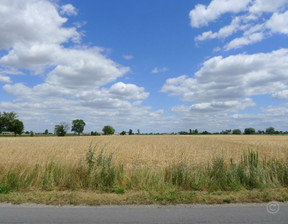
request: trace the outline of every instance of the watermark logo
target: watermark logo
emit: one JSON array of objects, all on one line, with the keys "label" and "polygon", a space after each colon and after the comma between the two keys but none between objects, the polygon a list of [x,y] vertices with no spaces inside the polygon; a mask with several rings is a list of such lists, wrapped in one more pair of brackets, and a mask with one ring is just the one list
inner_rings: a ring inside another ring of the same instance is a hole
[{"label": "watermark logo", "polygon": [[266,206],[267,212],[271,214],[277,214],[279,212],[280,208],[280,206],[278,202],[272,201],[273,202],[269,202]]}]

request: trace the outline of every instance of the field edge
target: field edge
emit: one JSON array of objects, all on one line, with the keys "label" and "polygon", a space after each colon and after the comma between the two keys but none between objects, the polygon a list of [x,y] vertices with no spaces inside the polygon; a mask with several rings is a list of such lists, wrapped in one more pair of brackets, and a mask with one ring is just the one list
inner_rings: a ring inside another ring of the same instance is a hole
[{"label": "field edge", "polygon": [[0,194],[0,203],[8,203],[17,204],[30,203],[52,205],[58,205],[62,206],[67,205],[86,205],[90,206],[111,205],[148,205],[155,204],[165,205],[188,204],[219,204],[242,203],[261,203],[275,201],[283,202],[288,201],[288,188],[270,188],[261,190],[257,189],[253,190],[241,190],[236,192],[226,191],[206,192],[208,191],[178,191],[158,192],[136,191],[129,191],[124,194],[108,193],[104,193],[89,191],[25,191],[11,192],[8,194]]}]

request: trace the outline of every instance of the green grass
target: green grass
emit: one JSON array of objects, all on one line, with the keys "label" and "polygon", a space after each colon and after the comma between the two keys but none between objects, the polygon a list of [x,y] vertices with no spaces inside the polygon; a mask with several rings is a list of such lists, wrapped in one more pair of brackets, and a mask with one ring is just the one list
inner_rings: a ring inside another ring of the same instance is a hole
[{"label": "green grass", "polygon": [[11,192],[9,191],[11,191],[9,187],[5,185],[0,185],[0,194],[7,194]]}]

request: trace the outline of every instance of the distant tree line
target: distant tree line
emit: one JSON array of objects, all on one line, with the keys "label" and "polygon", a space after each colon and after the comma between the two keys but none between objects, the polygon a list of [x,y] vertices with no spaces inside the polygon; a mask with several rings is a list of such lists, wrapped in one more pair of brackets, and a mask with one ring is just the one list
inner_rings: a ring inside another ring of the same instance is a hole
[{"label": "distant tree line", "polygon": [[274,127],[267,127],[265,131],[263,130],[258,130],[257,133],[255,129],[250,127],[251,128],[245,128],[243,134],[242,132],[240,129],[230,129],[222,130],[221,132],[217,132],[211,133],[207,131],[199,132],[196,128],[195,130],[189,129],[189,132],[185,131],[182,131],[178,132],[178,134],[183,135],[202,135],[213,134],[230,135],[228,134],[239,135],[244,134],[246,135],[257,134],[262,135],[260,134],[273,135],[277,135],[288,134],[288,133],[286,130],[285,132],[281,131],[276,131]]},{"label": "distant tree line", "polygon": [[[77,119],[72,121],[72,125],[71,132],[72,130],[75,134],[80,135],[83,133],[86,123],[81,119]],[[69,129],[69,125],[67,123],[63,122],[59,123],[61,124],[55,125],[54,132],[57,136],[65,136],[67,133]],[[115,129],[111,126],[107,125],[108,126],[104,126],[102,130],[104,135],[112,135],[115,133]],[[98,136],[101,135],[101,134],[95,131],[91,131],[90,135],[94,136]]]},{"label": "distant tree line", "polygon": [[[230,134],[235,135],[239,135],[243,134],[247,135],[257,134],[261,135],[264,134],[269,135],[273,135],[288,134],[288,132],[278,131],[273,127],[269,127],[265,130],[260,130],[256,131],[255,129],[250,127],[251,128],[245,128],[243,133],[240,129],[230,129],[222,130],[221,132],[217,132],[211,133],[205,130],[201,132],[196,129],[189,129],[189,131],[182,131],[178,132],[178,134],[183,135],[204,135],[215,134],[228,135]],[[13,132],[15,136],[23,134],[24,126],[23,122],[17,119],[18,115],[14,112],[0,112],[0,133],[11,133]],[[80,136],[83,132],[86,124],[82,119],[74,119],[72,123],[71,131]],[[54,133],[58,136],[65,136],[70,129],[68,123],[62,122],[54,126]],[[115,133],[115,129],[111,125],[107,125],[103,127],[102,131],[104,135],[112,135]],[[134,135],[133,130],[129,128],[128,132],[124,131],[120,132],[120,135]],[[170,134],[168,133],[148,133],[150,134],[141,133],[147,135],[153,135]],[[95,131],[91,131],[90,135],[97,136],[102,135]],[[34,136],[34,131],[29,131],[31,132],[26,131],[25,134],[30,134],[30,136]],[[44,135],[53,134],[48,132],[48,128],[42,134]],[[139,135],[141,134],[139,128],[136,134]],[[169,133],[172,134],[177,134],[177,133]]]}]

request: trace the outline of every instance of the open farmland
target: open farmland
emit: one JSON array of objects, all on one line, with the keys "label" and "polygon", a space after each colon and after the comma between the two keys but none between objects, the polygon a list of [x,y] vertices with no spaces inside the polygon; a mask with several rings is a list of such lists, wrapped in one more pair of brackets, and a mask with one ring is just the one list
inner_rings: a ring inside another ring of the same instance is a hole
[{"label": "open farmland", "polygon": [[[204,200],[201,192],[237,192],[224,198],[216,194],[212,202],[243,201],[288,200],[288,168],[288,136],[211,136],[108,136],[94,137],[90,136],[60,137],[0,137],[0,201],[32,201],[48,203],[86,203],[91,204],[100,203],[104,204],[111,203],[180,203],[203,202],[211,202],[210,196]],[[16,200],[1,196],[1,188],[8,191],[21,192],[25,199],[15,193]],[[46,195],[45,199],[38,195],[35,200],[32,192],[39,192]],[[267,188],[272,195],[262,190]],[[114,194],[110,200],[108,194]],[[250,190],[260,190],[257,193]],[[97,193],[94,199],[91,195]],[[124,196],[114,197],[119,194]]]},{"label": "open farmland", "polygon": [[136,167],[140,166],[157,167],[163,167],[175,164],[184,159],[191,165],[205,165],[214,158],[222,155],[226,161],[232,158],[238,162],[245,151],[249,148],[259,152],[260,158],[268,158],[286,159],[288,155],[288,136],[225,136],[221,135],[217,136],[213,136],[129,136],[73,137],[31,137],[20,138],[4,137],[0,138],[0,151],[1,165],[10,166],[18,165],[33,166],[37,164],[45,163],[49,160],[64,163],[78,163],[80,159],[85,159],[86,154],[90,145],[98,151],[103,149],[105,154],[113,153],[114,163],[118,164],[122,164],[127,167]]}]

